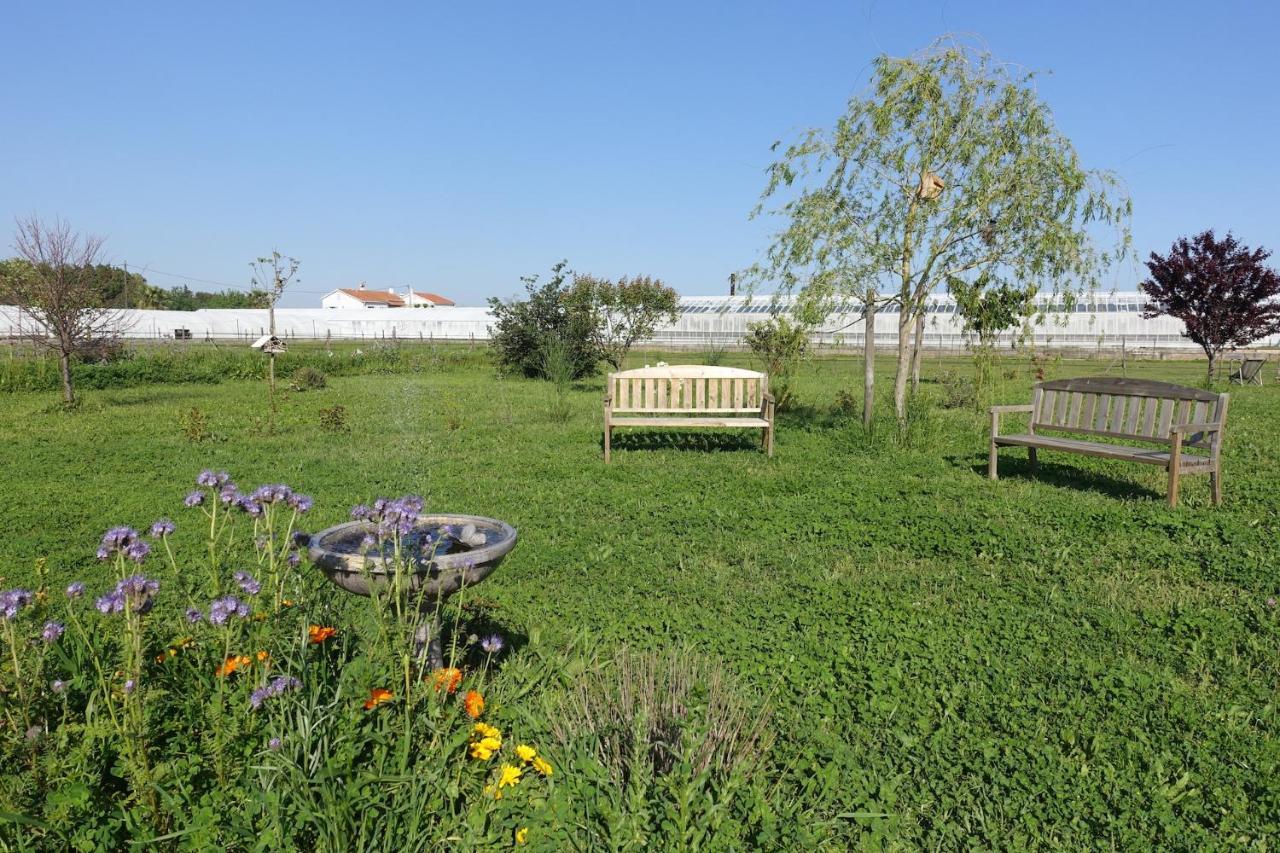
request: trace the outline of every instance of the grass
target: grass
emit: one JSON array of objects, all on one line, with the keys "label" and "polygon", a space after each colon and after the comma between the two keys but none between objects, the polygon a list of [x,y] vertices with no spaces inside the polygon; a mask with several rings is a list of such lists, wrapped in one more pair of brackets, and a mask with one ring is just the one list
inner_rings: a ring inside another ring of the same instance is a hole
[{"label": "grass", "polygon": [[[884,419],[872,435],[832,408],[839,390],[861,385],[860,361],[830,357],[809,363],[796,382],[800,409],[782,416],[775,459],[765,459],[749,434],[618,432],[613,465],[601,464],[599,380],[573,387],[568,420],[552,419],[547,383],[494,377],[491,368],[439,359],[405,374],[332,376],[326,389],[286,395],[271,429],[262,383],[176,384],[94,391],[73,415],[50,408],[49,394],[0,395],[0,561],[7,586],[31,581],[35,557],[47,557],[53,587],[77,578],[107,580],[92,554],[105,528],[173,516],[186,550],[200,548],[179,504],[200,468],[226,468],[245,484],[286,481],[315,496],[312,530],[344,519],[350,505],[384,494],[420,493],[430,509],[494,516],[516,525],[522,540],[512,556],[481,589],[493,621],[520,644],[513,658],[572,650],[583,679],[617,650],[689,648],[725,669],[745,693],[769,704],[772,748],[739,793],[724,802],[731,822],[715,826],[722,845],[773,848],[876,846],[1266,847],[1280,831],[1279,611],[1265,602],[1280,593],[1275,554],[1280,463],[1274,450],[1280,388],[1234,388],[1225,451],[1225,506],[1210,508],[1206,478],[1185,479],[1183,508],[1165,507],[1163,472],[1147,467],[1043,452],[1039,476],[1029,476],[1023,453],[1004,451],[1001,482],[985,480],[985,419],[975,411],[923,406],[906,436]],[[592,798],[586,757],[562,774],[575,819],[598,827],[564,831],[578,843],[691,845],[687,825],[648,811],[628,829]],[[1203,369],[1196,361],[1128,364],[1128,375],[1198,384]],[[1032,381],[1024,364],[1009,363],[995,393],[998,402],[1027,402]],[[968,369],[964,360],[925,362],[924,400],[937,400],[940,371]],[[555,683],[524,687],[529,707],[554,718]],[[320,428],[319,409],[345,405],[352,431],[336,434]],[[193,442],[179,422],[194,408],[204,413],[207,434]],[[1057,363],[1052,376],[1095,374],[1106,364]]]}]

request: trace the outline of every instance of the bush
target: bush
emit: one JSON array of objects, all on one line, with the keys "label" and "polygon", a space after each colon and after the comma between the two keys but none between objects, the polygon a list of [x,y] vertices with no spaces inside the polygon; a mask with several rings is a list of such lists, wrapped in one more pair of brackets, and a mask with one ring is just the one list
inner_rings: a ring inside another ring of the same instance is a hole
[{"label": "bush", "polygon": [[331,407],[321,408],[319,412],[319,422],[322,429],[328,432],[337,433],[350,432],[347,409],[342,405],[338,404]]},{"label": "bush", "polygon": [[296,391],[303,391],[324,389],[327,385],[327,377],[325,373],[315,368],[308,366],[303,366],[294,371],[291,378],[290,388]]},{"label": "bush", "polygon": [[491,331],[491,348],[501,368],[532,378],[545,375],[543,350],[546,340],[562,341],[574,380],[594,374],[601,356],[596,340],[596,312],[582,292],[576,293],[568,283],[570,275],[565,260],[552,267],[551,278],[539,287],[537,275],[523,278],[528,298],[522,301],[491,298],[488,302],[495,319]]},{"label": "bush", "polygon": [[765,321],[749,324],[745,341],[749,348],[763,363],[766,372],[769,376],[769,390],[774,395],[778,411],[784,411],[792,407],[794,400],[793,384],[795,373],[808,351],[808,329],[802,324],[789,320],[784,316],[776,315]]},{"label": "bush", "polygon": [[940,373],[938,381],[943,390],[942,407],[949,409],[974,408],[977,404],[977,389],[973,380],[954,371],[948,370]]}]

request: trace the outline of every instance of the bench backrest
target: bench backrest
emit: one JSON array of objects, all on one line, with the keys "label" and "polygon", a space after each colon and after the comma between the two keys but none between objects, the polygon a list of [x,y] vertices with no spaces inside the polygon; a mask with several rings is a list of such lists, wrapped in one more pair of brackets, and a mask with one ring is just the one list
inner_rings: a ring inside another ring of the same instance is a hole
[{"label": "bench backrest", "polygon": [[[1228,395],[1164,382],[1108,377],[1093,377],[1047,381],[1034,386],[1031,431],[1061,431],[1165,443],[1170,443],[1171,426],[1189,423],[1218,423],[1225,419]],[[1195,433],[1188,436],[1183,444],[1210,449],[1220,440],[1221,431],[1213,434]]]},{"label": "bench backrest", "polygon": [[1261,370],[1266,363],[1266,359],[1245,359],[1239,368],[1238,372],[1241,379],[1246,382],[1252,380]]},{"label": "bench backrest", "polygon": [[616,413],[701,413],[736,414],[759,413],[768,389],[768,378],[766,374],[738,368],[703,365],[674,365],[634,369],[610,374],[606,386],[612,399],[611,410]]}]

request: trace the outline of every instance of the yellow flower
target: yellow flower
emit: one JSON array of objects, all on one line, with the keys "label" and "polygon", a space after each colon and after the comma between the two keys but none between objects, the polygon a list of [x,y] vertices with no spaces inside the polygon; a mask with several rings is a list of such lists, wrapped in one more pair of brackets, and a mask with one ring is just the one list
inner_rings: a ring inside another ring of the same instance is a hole
[{"label": "yellow flower", "polygon": [[552,766],[544,759],[540,757],[535,757],[532,761],[532,767],[538,772],[544,776],[551,776],[553,772]]},{"label": "yellow flower", "polygon": [[513,787],[519,782],[523,772],[520,768],[509,764],[504,764],[501,769],[501,774],[497,784],[499,790],[506,787]]},{"label": "yellow flower", "polygon": [[515,841],[517,845],[524,845],[527,841],[529,832],[528,827],[522,827],[515,832]]},{"label": "yellow flower", "polygon": [[485,742],[477,742],[470,745],[470,754],[472,758],[479,760],[489,760],[493,754],[493,749],[488,746]]},{"label": "yellow flower", "polygon": [[527,763],[533,760],[537,755],[536,751],[533,747],[522,744],[516,747],[516,753],[523,761]]},{"label": "yellow flower", "polygon": [[477,735],[481,738],[490,738],[501,739],[501,734],[498,729],[488,724],[481,722],[477,722],[473,727],[473,735]]}]

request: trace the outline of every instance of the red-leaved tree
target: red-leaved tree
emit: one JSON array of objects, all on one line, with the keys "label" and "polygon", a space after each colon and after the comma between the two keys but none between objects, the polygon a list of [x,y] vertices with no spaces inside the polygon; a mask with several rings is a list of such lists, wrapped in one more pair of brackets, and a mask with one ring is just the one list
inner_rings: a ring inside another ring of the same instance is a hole
[{"label": "red-leaved tree", "polygon": [[1190,239],[1179,238],[1165,257],[1153,252],[1146,263],[1151,276],[1139,285],[1150,300],[1144,317],[1151,318],[1166,315],[1182,320],[1186,328],[1185,335],[1204,349],[1209,361],[1208,377],[1211,382],[1216,359],[1224,349],[1244,346],[1280,330],[1280,276],[1264,263],[1271,253],[1261,248],[1252,250],[1240,243],[1230,233],[1220,241],[1210,229]]}]

